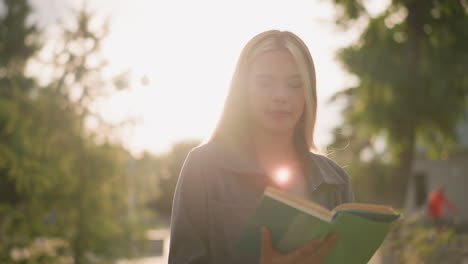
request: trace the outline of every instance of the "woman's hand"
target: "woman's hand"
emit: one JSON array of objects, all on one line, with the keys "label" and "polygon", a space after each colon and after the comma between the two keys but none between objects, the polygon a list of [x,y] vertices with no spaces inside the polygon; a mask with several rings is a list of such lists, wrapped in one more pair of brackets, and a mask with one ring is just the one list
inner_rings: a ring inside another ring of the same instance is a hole
[{"label": "woman's hand", "polygon": [[336,243],[337,239],[337,234],[331,234],[323,238],[315,239],[308,242],[301,247],[290,253],[286,255],[282,255],[273,249],[271,243],[271,236],[269,231],[266,227],[262,227],[262,243],[260,264],[320,264],[327,254],[330,248]]}]

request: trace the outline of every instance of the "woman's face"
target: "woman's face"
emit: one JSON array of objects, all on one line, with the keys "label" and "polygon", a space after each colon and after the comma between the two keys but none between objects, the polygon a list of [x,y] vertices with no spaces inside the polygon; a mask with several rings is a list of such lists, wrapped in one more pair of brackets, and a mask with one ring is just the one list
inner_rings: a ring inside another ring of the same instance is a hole
[{"label": "woman's face", "polygon": [[293,56],[286,50],[276,50],[263,53],[254,60],[249,70],[247,78],[248,96],[250,111],[255,123],[256,128],[271,133],[292,134],[303,112],[305,101],[303,83]]}]

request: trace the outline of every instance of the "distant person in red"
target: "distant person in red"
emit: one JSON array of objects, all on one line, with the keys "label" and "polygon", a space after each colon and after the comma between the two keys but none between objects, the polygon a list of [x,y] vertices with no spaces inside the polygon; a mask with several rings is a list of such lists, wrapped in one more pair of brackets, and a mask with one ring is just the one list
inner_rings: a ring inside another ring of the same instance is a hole
[{"label": "distant person in red", "polygon": [[429,211],[429,217],[437,222],[445,222],[442,220],[446,220],[446,216],[444,213],[444,208],[445,208],[449,209],[452,214],[454,215],[458,212],[457,211],[455,207],[451,201],[446,197],[444,187],[441,187],[431,192],[428,199]]}]

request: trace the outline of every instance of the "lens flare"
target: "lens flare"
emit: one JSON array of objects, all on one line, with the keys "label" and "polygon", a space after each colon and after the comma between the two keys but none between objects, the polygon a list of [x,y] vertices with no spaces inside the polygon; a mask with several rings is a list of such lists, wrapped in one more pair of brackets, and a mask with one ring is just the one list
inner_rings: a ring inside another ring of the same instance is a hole
[{"label": "lens flare", "polygon": [[275,181],[279,184],[284,184],[288,182],[290,175],[290,173],[288,169],[284,168],[279,168],[281,169],[278,169],[275,175]]}]

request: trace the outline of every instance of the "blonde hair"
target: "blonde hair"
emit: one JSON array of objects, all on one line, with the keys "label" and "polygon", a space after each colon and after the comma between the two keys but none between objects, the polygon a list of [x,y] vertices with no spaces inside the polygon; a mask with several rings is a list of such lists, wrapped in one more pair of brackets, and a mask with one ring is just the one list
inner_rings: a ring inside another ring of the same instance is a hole
[{"label": "blonde hair", "polygon": [[257,35],[249,41],[243,49],[238,60],[235,71],[232,78],[230,88],[227,96],[222,114],[215,129],[208,141],[213,141],[219,139],[234,141],[234,143],[240,143],[240,141],[251,140],[251,132],[249,129],[249,116],[247,98],[247,73],[251,64],[259,55],[269,51],[284,49],[288,50],[295,60],[297,64],[303,84],[305,92],[305,104],[304,111],[297,125],[294,133],[295,137],[296,147],[309,151],[317,151],[314,141],[314,133],[317,109],[316,83],[315,70],[311,54],[305,44],[299,37],[289,31],[270,30]]}]

